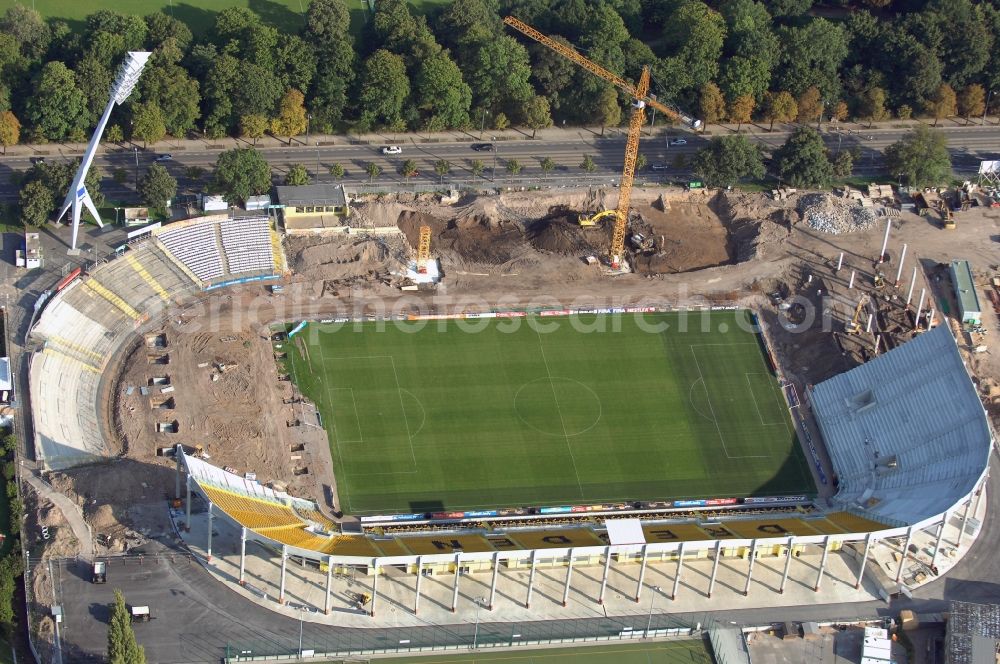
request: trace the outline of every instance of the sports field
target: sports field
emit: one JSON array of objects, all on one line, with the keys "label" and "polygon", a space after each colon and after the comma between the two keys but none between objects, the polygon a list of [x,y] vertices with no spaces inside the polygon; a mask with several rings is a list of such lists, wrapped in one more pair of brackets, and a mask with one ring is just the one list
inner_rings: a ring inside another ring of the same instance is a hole
[{"label": "sports field", "polygon": [[702,641],[693,639],[678,641],[616,644],[606,643],[583,647],[553,648],[456,655],[411,656],[378,660],[387,664],[601,664],[609,662],[617,664],[711,664],[712,659]]},{"label": "sports field", "polygon": [[755,335],[736,324],[745,312],[713,312],[702,331],[702,314],[690,314],[685,332],[679,314],[663,314],[428,322],[423,326],[367,323],[326,330],[313,323],[287,344],[291,374],[305,395],[317,404],[329,437],[341,506],[349,513],[405,512],[621,501],[811,493],[815,490],[777,382],[769,370]]}]

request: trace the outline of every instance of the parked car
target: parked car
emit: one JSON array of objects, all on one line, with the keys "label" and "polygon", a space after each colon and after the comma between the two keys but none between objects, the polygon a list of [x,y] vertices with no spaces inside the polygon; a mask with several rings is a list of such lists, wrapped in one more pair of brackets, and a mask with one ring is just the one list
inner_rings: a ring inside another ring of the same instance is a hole
[{"label": "parked car", "polygon": [[668,165],[664,163],[655,163],[650,166],[653,171],[664,171],[669,169]]},{"label": "parked car", "polygon": [[676,138],[669,141],[669,146],[679,146],[686,145],[687,143],[686,139]]},{"label": "parked car", "polygon": [[166,153],[168,154],[163,154],[156,157],[155,160],[156,162],[169,161],[173,159],[172,154]]},{"label": "parked car", "polygon": [[45,158],[43,157],[33,157],[29,160],[32,165],[43,164],[45,163]]},{"label": "parked car", "polygon": [[384,155],[390,155],[401,154],[402,150],[401,147],[393,145],[383,146],[380,152]]},{"label": "parked car", "polygon": [[485,151],[493,151],[495,146],[491,143],[476,143],[471,146],[473,150],[478,152]]}]

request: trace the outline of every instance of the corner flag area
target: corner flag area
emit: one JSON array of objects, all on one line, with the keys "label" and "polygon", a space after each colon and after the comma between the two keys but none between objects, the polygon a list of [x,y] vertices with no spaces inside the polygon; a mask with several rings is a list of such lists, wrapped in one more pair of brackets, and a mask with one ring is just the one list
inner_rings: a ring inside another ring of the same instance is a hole
[{"label": "corner flag area", "polygon": [[815,489],[778,384],[767,363],[746,311],[598,315],[324,325],[313,322],[286,345],[288,370],[304,395],[316,404],[328,432],[341,506],[347,513],[360,514],[764,495],[811,494]]}]

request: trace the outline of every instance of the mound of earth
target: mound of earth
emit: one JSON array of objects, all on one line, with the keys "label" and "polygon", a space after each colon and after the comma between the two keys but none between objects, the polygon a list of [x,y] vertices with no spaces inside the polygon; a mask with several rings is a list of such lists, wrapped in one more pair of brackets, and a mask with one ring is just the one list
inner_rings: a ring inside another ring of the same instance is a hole
[{"label": "mound of earth", "polygon": [[526,236],[531,244],[536,250],[558,254],[581,257],[585,255],[606,253],[610,242],[613,222],[609,221],[603,223],[601,227],[581,227],[578,222],[579,214],[565,209],[555,209],[550,215],[528,224]]}]

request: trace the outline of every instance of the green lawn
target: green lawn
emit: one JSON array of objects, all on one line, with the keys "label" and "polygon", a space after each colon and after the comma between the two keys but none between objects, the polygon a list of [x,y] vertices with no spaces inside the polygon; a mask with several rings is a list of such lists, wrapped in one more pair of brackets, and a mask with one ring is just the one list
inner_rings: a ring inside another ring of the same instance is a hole
[{"label": "green lawn", "polygon": [[[329,437],[342,507],[354,514],[638,500],[812,493],[814,488],[775,378],[769,371],[755,336],[737,325],[747,312],[714,312],[710,317],[688,313],[686,331],[680,314],[666,314],[429,322],[421,329],[367,323],[342,329],[313,323],[280,350],[289,351],[289,370],[305,395],[318,405]],[[647,329],[665,323],[666,331]],[[473,322],[480,331],[466,331]]]},{"label": "green lawn", "polygon": [[377,660],[386,664],[557,664],[563,663],[582,664],[604,664],[611,661],[617,664],[711,664],[712,659],[701,640],[615,644],[605,643],[589,646],[524,650],[458,655],[444,655],[410,656]]},{"label": "green lawn", "polygon": [[[162,11],[186,23],[195,35],[204,34],[214,22],[214,16],[218,11],[233,6],[248,7],[262,17],[264,21],[284,31],[291,33],[297,32],[304,26],[304,17],[309,5],[309,0],[197,0],[199,2],[166,0],[92,0],[88,2],[75,2],[71,0],[32,0],[29,4],[23,0],[0,0],[0,13],[17,4],[31,5],[45,17],[66,20],[80,29],[87,16],[101,9],[110,9],[127,14],[144,15],[157,11]],[[352,15],[352,29],[356,32],[364,24],[368,6],[365,0],[346,0]],[[411,0],[410,4],[418,13],[423,13],[436,6],[450,2],[450,0]]]}]

